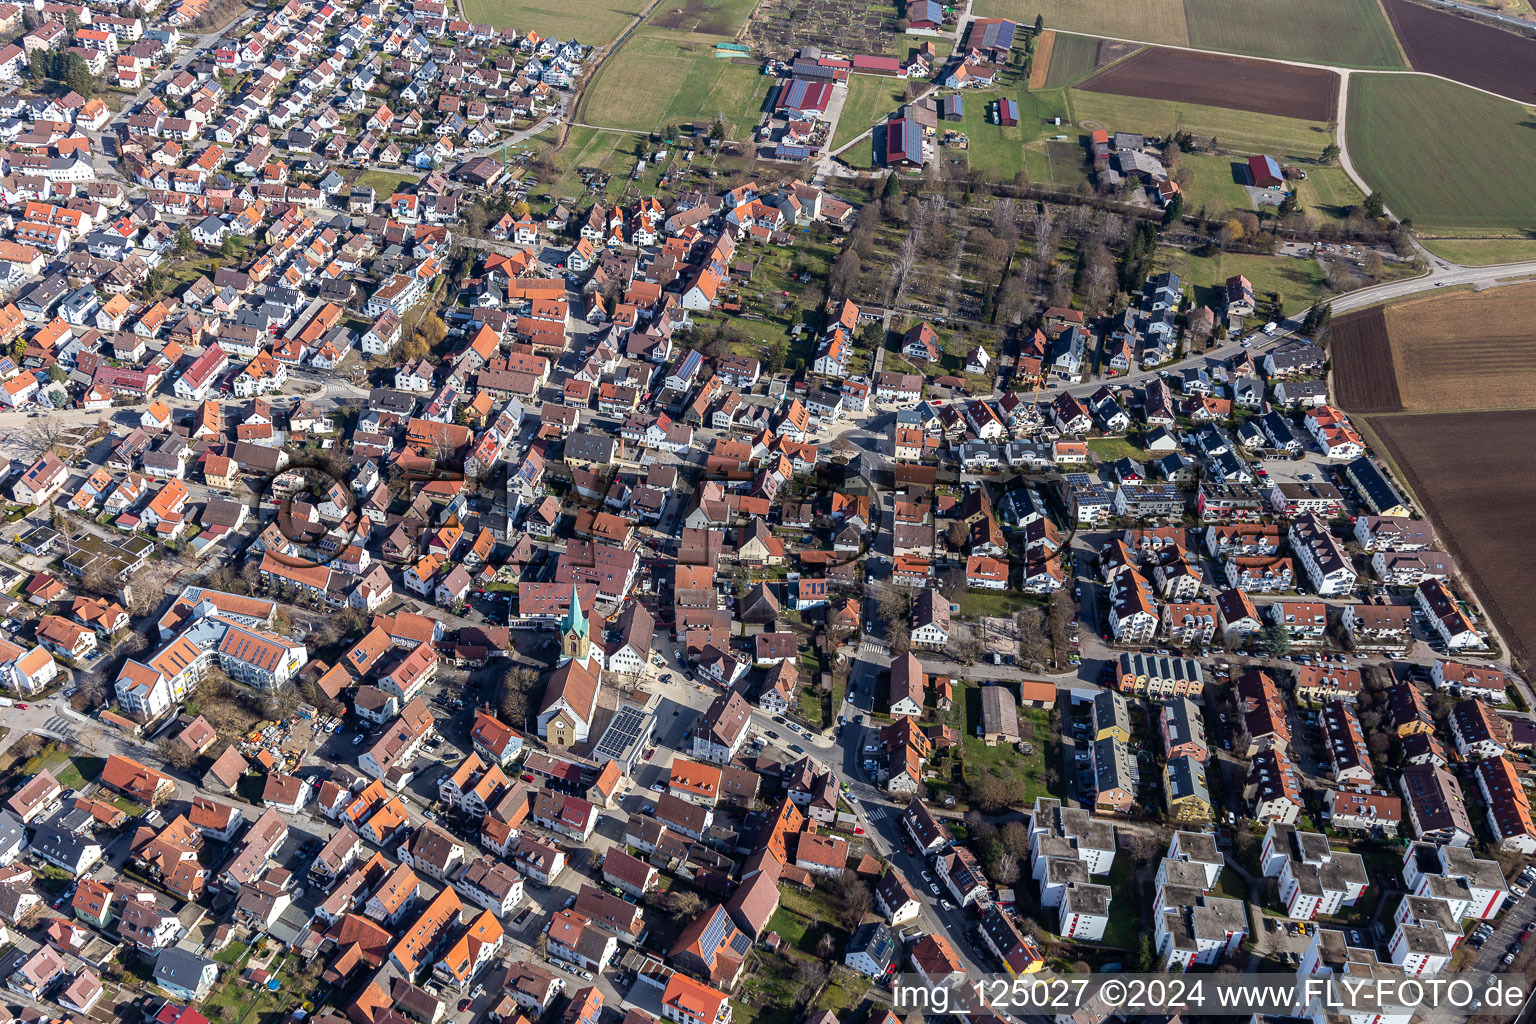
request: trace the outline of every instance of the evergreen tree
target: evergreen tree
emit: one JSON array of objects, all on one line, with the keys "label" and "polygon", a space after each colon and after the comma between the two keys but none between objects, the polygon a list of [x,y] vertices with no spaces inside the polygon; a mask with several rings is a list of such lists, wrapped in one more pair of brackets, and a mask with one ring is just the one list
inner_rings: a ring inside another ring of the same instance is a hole
[{"label": "evergreen tree", "polygon": [[1037,13],[1034,25],[1034,35],[1038,36],[1043,32],[1044,26],[1043,13]]},{"label": "evergreen tree", "polygon": [[889,203],[895,203],[900,201],[901,195],[899,182],[894,172],[888,174],[881,196],[882,201]]},{"label": "evergreen tree", "polygon": [[1184,199],[1182,193],[1176,193],[1168,203],[1164,213],[1163,224],[1166,228],[1176,225],[1182,220],[1184,206]]},{"label": "evergreen tree", "polygon": [[1363,205],[1363,209],[1366,216],[1376,220],[1385,216],[1384,199],[1379,191],[1374,191],[1365,198]]}]

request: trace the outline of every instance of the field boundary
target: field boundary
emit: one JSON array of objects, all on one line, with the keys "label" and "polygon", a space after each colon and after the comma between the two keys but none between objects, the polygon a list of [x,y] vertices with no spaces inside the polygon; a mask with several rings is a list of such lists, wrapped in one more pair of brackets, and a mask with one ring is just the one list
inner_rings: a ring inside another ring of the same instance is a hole
[{"label": "field boundary", "polygon": [[1385,0],[1375,0],[1376,4],[1388,27],[1391,37],[1405,68],[1412,70],[1416,68],[1409,56],[1396,22],[1393,18]]}]

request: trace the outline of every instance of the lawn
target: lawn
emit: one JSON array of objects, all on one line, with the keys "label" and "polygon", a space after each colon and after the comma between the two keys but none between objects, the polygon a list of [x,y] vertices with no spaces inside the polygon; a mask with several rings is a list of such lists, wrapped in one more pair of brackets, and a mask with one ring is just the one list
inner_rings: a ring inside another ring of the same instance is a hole
[{"label": "lawn", "polygon": [[957,704],[964,708],[964,748],[965,773],[968,780],[986,772],[1022,785],[1022,792],[1015,803],[1021,806],[1032,806],[1037,797],[1053,795],[1046,785],[1046,767],[1050,759],[1060,757],[1059,740],[1051,734],[1049,710],[1036,708],[1020,708],[1021,733],[1033,728],[1032,751],[1029,755],[1021,754],[1010,744],[987,745],[977,734],[981,721],[981,692],[979,686],[964,685],[957,695]]},{"label": "lawn", "polygon": [[1265,4],[1243,4],[1239,13],[1228,0],[1183,0],[1191,46],[1261,57],[1301,60],[1338,66],[1368,68],[1401,68],[1406,66],[1389,24],[1377,0],[1273,0]]},{"label": "lawn", "polygon": [[1159,270],[1172,270],[1183,277],[1186,286],[1192,288],[1195,303],[1217,306],[1216,288],[1231,276],[1241,274],[1248,278],[1262,302],[1272,292],[1278,292],[1285,309],[1292,312],[1301,310],[1324,293],[1324,273],[1316,260],[1282,256],[1223,253],[1208,257],[1199,257],[1183,250],[1160,248],[1155,262]]},{"label": "lawn", "polygon": [[1139,462],[1149,461],[1151,456],[1145,449],[1138,446],[1126,437],[1095,437],[1087,439],[1087,445],[1090,453],[1098,462],[1113,462],[1126,457]]},{"label": "lawn", "polygon": [[848,93],[841,111],[832,143],[832,149],[837,149],[884,119],[905,101],[905,87],[895,83],[901,80],[871,75],[852,75],[847,86]]},{"label": "lawn", "polygon": [[1490,238],[1444,239],[1421,238],[1421,242],[1437,256],[1458,264],[1483,266],[1525,261],[1536,259],[1536,239],[1526,238]]},{"label": "lawn", "polygon": [[772,79],[761,74],[757,66],[716,58],[712,45],[687,41],[672,34],[635,34],[605,62],[588,88],[580,118],[593,125],[649,132],[682,122],[711,122],[719,113],[733,126],[737,139],[745,139],[760,117]]},{"label": "lawn", "polygon": [[1205,209],[1211,217],[1230,210],[1253,210],[1253,205],[1246,189],[1238,180],[1238,168],[1246,166],[1246,162],[1234,157],[1192,152],[1181,157],[1180,169],[1188,169],[1190,177],[1184,189],[1187,209],[1193,211]]},{"label": "lawn", "polygon": [[986,616],[999,617],[1010,616],[1026,607],[1039,604],[1040,599],[1031,595],[1007,591],[985,590],[967,590],[956,602],[959,606],[958,617],[968,619],[975,619]]},{"label": "lawn", "polygon": [[1057,33],[1054,40],[1049,67],[1045,81],[1047,87],[1073,85],[1092,74],[1095,70],[1099,40],[1090,36]]},{"label": "lawn", "polygon": [[1327,124],[1292,118],[1161,100],[1070,90],[1069,101],[1073,121],[1081,126],[1088,121],[1111,130],[1133,131],[1149,135],[1165,135],[1179,129],[1203,138],[1216,137],[1220,148],[1243,154],[1264,153],[1286,159],[1315,159],[1334,138]]},{"label": "lawn", "polygon": [[[1046,28],[1173,45],[1189,45],[1190,35],[1186,23],[1184,0],[976,0],[972,12],[977,17],[1002,17],[1032,25],[1037,14],[1043,15]],[[1059,33],[1055,45],[1060,46],[1064,40]]]},{"label": "lawn", "polygon": [[75,756],[68,759],[62,766],[53,769],[53,774],[62,787],[66,789],[83,790],[87,784],[99,778],[106,762],[104,758],[84,756]]},{"label": "lawn", "polygon": [[1358,205],[1363,201],[1365,195],[1341,167],[1308,167],[1308,179],[1296,183],[1296,197],[1304,210],[1325,219],[1342,220],[1346,218],[1350,207]]},{"label": "lawn", "polygon": [[1536,218],[1536,190],[1515,183],[1536,181],[1536,136],[1531,109],[1438,79],[1413,76],[1353,76],[1350,83],[1348,134],[1349,152],[1356,169],[1368,184],[1381,190],[1391,211],[1424,232],[1481,236],[1522,233]]},{"label": "lawn", "polygon": [[543,36],[565,40],[575,38],[584,44],[602,46],[612,42],[646,7],[642,0],[572,0],[558,5],[549,3],[536,4],[520,0],[463,0],[464,17],[474,23],[487,23],[500,27],[514,27],[521,35],[533,31]]},{"label": "lawn", "polygon": [[[958,126],[968,137],[967,157],[970,168],[988,173],[1002,179],[1010,179],[1024,170],[1023,136],[1021,126],[1005,127],[991,122],[994,101],[1005,93],[972,94],[965,97],[964,119]],[[1021,109],[1020,118],[1022,123],[1025,116]],[[947,123],[949,127],[955,127],[954,123]]]},{"label": "lawn", "polygon": [[374,188],[377,198],[382,201],[407,187],[416,185],[420,180],[418,175],[407,173],[401,173],[372,169],[363,172],[357,179],[355,184]]}]

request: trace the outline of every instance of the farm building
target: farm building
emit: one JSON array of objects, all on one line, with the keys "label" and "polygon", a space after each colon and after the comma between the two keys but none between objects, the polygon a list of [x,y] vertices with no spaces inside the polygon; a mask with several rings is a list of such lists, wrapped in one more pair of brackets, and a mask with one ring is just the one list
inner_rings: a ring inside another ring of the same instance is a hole
[{"label": "farm building", "polygon": [[963,99],[962,94],[956,93],[940,99],[940,115],[943,120],[952,121],[960,121],[964,120]]},{"label": "farm building", "polygon": [[1251,184],[1256,187],[1265,188],[1279,188],[1284,186],[1284,177],[1278,162],[1272,157],[1265,155],[1254,155],[1248,159],[1248,171]]},{"label": "farm building", "polygon": [[999,743],[1017,743],[1020,739],[1017,705],[1012,691],[1004,685],[990,685],[981,687],[982,717],[981,735],[987,745],[995,745]]},{"label": "farm building", "polygon": [[922,134],[916,123],[907,118],[897,118],[887,122],[886,129],[885,162],[889,167],[903,167],[922,168],[924,161],[922,143]]},{"label": "farm building", "polygon": [[1004,98],[997,101],[997,123],[1002,126],[1018,126],[1018,108],[1015,100]]},{"label": "farm building", "polygon": [[1015,22],[1005,19],[977,19],[972,21],[967,40],[968,52],[979,53],[988,60],[999,62],[1006,62],[1009,54],[1015,43],[1015,37],[1018,26]]},{"label": "farm building", "polygon": [[780,143],[775,147],[773,156],[775,160],[802,162],[810,159],[812,152],[809,147]]},{"label": "farm building", "polygon": [[860,73],[902,77],[905,73],[899,60],[893,57],[864,55],[854,56],[852,63],[854,71]]},{"label": "farm building", "polygon": [[797,78],[782,87],[774,107],[781,112],[800,118],[813,117],[825,113],[831,97],[833,87],[830,82],[818,81],[809,81]]},{"label": "farm building", "polygon": [[942,5],[934,0],[918,0],[907,5],[908,28],[919,30],[936,30],[941,28],[943,23]]}]

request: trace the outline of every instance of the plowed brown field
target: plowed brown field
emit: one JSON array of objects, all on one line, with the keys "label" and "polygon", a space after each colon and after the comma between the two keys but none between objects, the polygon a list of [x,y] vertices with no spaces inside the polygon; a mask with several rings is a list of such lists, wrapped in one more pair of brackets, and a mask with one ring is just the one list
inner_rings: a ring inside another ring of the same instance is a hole
[{"label": "plowed brown field", "polygon": [[1333,397],[1341,409],[1352,413],[1393,412],[1402,410],[1402,401],[1383,307],[1374,307],[1341,317],[1333,322],[1329,347],[1333,371]]},{"label": "plowed brown field", "polygon": [[1392,306],[1386,310],[1385,319],[1403,408],[1410,411],[1491,410],[1536,407],[1536,285],[1527,284],[1474,292],[1458,292]]},{"label": "plowed brown field", "polygon": [[1532,508],[1536,508],[1536,410],[1498,412],[1380,416],[1368,418],[1369,427],[1382,439],[1452,555],[1513,654],[1529,675],[1531,639],[1536,637],[1536,601],[1531,600],[1531,567],[1536,564],[1536,533],[1529,529]]},{"label": "plowed brown field", "polygon": [[1149,47],[1092,76],[1077,87],[1081,90],[1226,108],[1324,122],[1332,120],[1336,115],[1339,77],[1330,71],[1241,58]]},{"label": "plowed brown field", "polygon": [[1400,42],[1414,69],[1494,92],[1523,103],[1536,103],[1536,40],[1404,0],[1384,0],[1386,10]]}]

